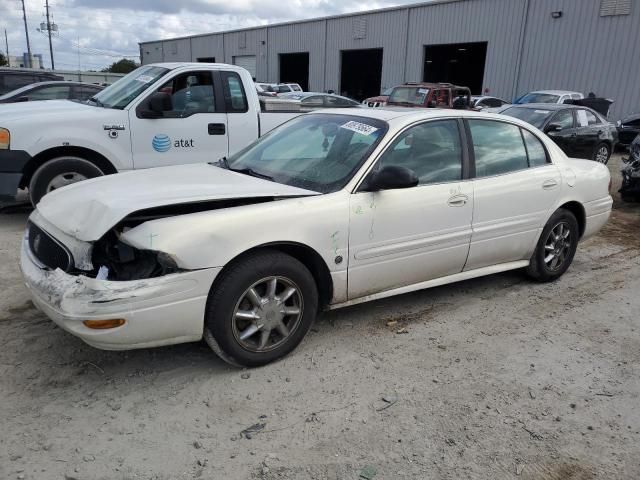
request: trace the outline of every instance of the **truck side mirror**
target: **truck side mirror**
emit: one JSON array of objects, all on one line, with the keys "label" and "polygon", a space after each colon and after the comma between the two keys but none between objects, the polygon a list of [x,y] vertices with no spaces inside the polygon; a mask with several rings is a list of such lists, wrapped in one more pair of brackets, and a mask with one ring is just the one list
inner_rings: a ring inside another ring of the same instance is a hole
[{"label": "truck side mirror", "polygon": [[553,123],[551,123],[544,129],[544,133],[558,132],[562,130],[563,129],[561,125]]},{"label": "truck side mirror", "polygon": [[144,106],[138,111],[140,118],[162,118],[164,113],[164,112],[173,110],[172,100],[171,95],[165,92],[154,92]]}]

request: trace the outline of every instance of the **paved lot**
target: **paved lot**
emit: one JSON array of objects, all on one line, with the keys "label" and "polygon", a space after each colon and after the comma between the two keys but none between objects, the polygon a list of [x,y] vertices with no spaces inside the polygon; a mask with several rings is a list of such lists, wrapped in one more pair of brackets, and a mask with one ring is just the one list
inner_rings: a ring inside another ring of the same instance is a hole
[{"label": "paved lot", "polygon": [[[302,345],[287,359],[260,369],[241,371],[226,366],[201,343],[120,353],[97,351],[57,328],[33,307],[21,282],[17,263],[20,238],[28,211],[0,214],[0,478],[38,479],[280,479],[357,479],[360,474],[377,479],[506,479],[555,480],[640,478],[640,205],[617,205],[611,222],[599,236],[581,245],[571,270],[554,284],[533,284],[517,271],[388,299],[323,315]],[[618,156],[611,160],[615,179],[619,181]],[[256,432],[240,433],[253,425]]]}]

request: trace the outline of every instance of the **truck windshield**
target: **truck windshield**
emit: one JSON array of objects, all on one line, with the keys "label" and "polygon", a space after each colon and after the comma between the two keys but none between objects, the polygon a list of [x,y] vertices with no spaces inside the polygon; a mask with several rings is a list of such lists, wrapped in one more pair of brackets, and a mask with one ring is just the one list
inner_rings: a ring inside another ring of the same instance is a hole
[{"label": "truck windshield", "polygon": [[170,70],[166,68],[155,66],[143,66],[133,71],[92,97],[89,101],[101,107],[117,109],[123,109],[143,92],[152,84],[160,78],[167,74]]},{"label": "truck windshield", "polygon": [[288,185],[324,193],[331,193],[344,187],[383,137],[388,129],[387,123],[381,120],[357,116],[316,113],[297,117],[277,128],[248,147],[229,158],[224,164],[232,170]]},{"label": "truck windshield", "polygon": [[430,89],[417,86],[415,87],[398,87],[394,88],[389,97],[388,102],[391,103],[399,103],[401,104],[406,103],[414,105],[423,106]]}]

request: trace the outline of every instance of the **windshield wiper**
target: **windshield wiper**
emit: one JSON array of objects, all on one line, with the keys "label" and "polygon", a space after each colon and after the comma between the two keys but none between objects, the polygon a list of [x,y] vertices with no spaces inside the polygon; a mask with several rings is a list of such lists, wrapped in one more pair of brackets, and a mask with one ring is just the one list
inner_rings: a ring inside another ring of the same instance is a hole
[{"label": "windshield wiper", "polygon": [[245,168],[237,169],[229,168],[229,170],[243,174],[249,175],[254,177],[263,179],[271,181],[273,181],[273,177],[260,173],[250,168]]},{"label": "windshield wiper", "polygon": [[92,97],[88,100],[93,102],[99,107],[104,107],[104,104],[99,100],[94,97]]}]

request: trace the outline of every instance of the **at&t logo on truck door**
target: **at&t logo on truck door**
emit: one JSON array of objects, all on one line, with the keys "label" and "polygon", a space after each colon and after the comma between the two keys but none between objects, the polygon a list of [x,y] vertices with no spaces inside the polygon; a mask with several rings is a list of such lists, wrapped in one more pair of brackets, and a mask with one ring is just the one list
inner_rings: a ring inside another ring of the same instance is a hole
[{"label": "at&t logo on truck door", "polygon": [[174,148],[194,148],[194,143],[193,139],[183,139],[172,141],[168,135],[164,134],[158,134],[153,137],[152,142],[152,146],[155,151],[162,153],[169,151],[172,147],[172,143]]}]

